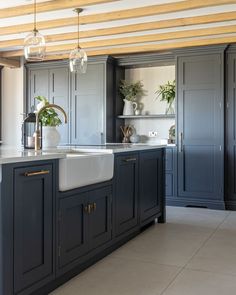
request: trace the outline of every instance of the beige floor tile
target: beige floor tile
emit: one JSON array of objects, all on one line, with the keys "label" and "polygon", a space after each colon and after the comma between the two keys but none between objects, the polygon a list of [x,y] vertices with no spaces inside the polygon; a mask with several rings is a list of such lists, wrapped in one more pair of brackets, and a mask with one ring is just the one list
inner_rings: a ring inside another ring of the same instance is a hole
[{"label": "beige floor tile", "polygon": [[218,295],[232,295],[236,294],[236,280],[234,276],[220,274],[216,274],[208,272],[197,271],[189,270],[183,270],[177,277],[173,282],[166,290],[163,295]]},{"label": "beige floor tile", "polygon": [[188,264],[187,268],[198,270],[209,271],[218,273],[231,274],[236,275],[236,229],[233,234],[232,230],[223,229],[219,229],[207,242],[191,260]]},{"label": "beige floor tile", "polygon": [[189,208],[167,207],[167,222],[169,223],[173,223],[176,225],[180,225],[178,224],[196,227],[201,227],[207,229],[215,229],[230,215],[230,211],[210,210],[208,209],[190,208]]},{"label": "beige floor tile", "polygon": [[180,231],[171,232],[167,230],[158,232],[158,225],[156,225],[157,230],[149,230],[138,236],[114,252],[114,257],[129,258],[160,264],[172,265],[179,266],[184,266],[189,260],[203,244],[208,238],[208,235],[204,234],[196,234],[189,231]]},{"label": "beige floor tile", "polygon": [[95,295],[152,295],[159,295],[166,288],[180,270],[178,267],[159,265],[133,260],[129,260],[114,258],[110,254],[110,256],[101,261],[64,285],[53,292],[51,295]]},{"label": "beige floor tile", "polygon": [[220,226],[220,229],[224,229],[231,230],[235,231],[236,234],[236,212],[230,212],[230,214],[228,216]]}]

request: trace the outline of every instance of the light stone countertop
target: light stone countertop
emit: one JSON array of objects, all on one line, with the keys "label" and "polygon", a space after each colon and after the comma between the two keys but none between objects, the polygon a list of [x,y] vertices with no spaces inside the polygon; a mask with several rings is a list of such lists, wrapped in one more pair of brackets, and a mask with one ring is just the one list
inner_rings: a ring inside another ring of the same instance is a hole
[{"label": "light stone countertop", "polygon": [[50,149],[37,151],[31,150],[26,150],[19,148],[10,147],[2,145],[0,148],[0,164],[15,163],[21,162],[36,161],[45,160],[66,158],[66,154],[71,153],[80,153],[88,156],[89,153],[115,153],[132,152],[136,152],[144,150],[149,150],[166,147],[166,145],[159,145],[137,144],[125,144],[120,143],[116,144],[111,144],[91,146],[62,146],[55,149]]}]

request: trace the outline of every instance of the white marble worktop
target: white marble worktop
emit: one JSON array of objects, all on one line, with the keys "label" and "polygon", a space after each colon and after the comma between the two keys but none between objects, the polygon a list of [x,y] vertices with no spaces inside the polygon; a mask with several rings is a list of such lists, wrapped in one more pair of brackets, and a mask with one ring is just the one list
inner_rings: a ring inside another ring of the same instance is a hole
[{"label": "white marble worktop", "polygon": [[120,144],[112,144],[88,146],[62,146],[55,149],[50,149],[37,151],[31,150],[24,150],[24,149],[5,146],[4,145],[0,147],[0,164],[23,162],[43,160],[56,159],[65,158],[68,153],[81,153],[81,155],[88,156],[89,153],[115,153],[132,152],[145,150],[149,150],[166,147],[166,145],[159,145],[137,144],[124,144],[118,143]]}]

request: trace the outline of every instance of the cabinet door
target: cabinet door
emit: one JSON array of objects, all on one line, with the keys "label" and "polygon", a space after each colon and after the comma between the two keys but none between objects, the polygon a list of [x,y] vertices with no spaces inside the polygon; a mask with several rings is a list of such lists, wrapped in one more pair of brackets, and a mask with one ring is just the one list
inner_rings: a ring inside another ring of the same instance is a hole
[{"label": "cabinet door", "polygon": [[114,178],[115,186],[114,204],[115,208],[115,221],[116,235],[119,235],[131,229],[137,225],[138,221],[138,154],[134,154],[130,153],[125,155],[117,156],[115,160],[115,176]]},{"label": "cabinet door", "polygon": [[[57,68],[49,70],[50,84],[50,93],[49,98],[50,102],[56,104],[60,106],[64,109],[68,116],[69,116],[69,71],[68,67],[64,68]],[[61,139],[60,144],[68,144],[69,142],[69,124],[65,124],[63,115],[58,111],[59,116],[62,121],[62,126],[61,124],[58,128],[59,133],[60,131]]]},{"label": "cabinet door", "polygon": [[178,139],[178,196],[195,199],[204,202],[204,200],[214,200],[218,201],[223,199],[223,163],[224,159],[223,155],[224,133],[223,83],[222,79],[223,63],[221,54],[204,55],[183,57],[178,58],[178,82],[177,86],[178,94],[178,130],[179,134]]},{"label": "cabinet door", "polygon": [[79,258],[88,251],[88,225],[87,214],[85,210],[87,196],[86,192],[69,197],[60,200],[60,205],[59,212],[60,216],[59,231],[59,267],[62,267]]},{"label": "cabinet door", "polygon": [[111,191],[111,187],[105,187],[100,189],[94,190],[89,192],[89,202],[92,206],[92,211],[89,217],[89,236],[90,250],[91,250],[103,244],[111,239],[111,201],[112,203],[111,196],[112,198]]},{"label": "cabinet door", "polygon": [[105,64],[92,64],[88,65],[86,74],[80,75],[72,75],[72,98],[71,139],[73,144],[99,144],[104,143],[105,117]]},{"label": "cabinet door", "polygon": [[226,160],[227,158],[226,177],[226,203],[228,208],[235,210],[236,192],[236,168],[235,170],[236,164],[236,53],[230,53],[227,57],[227,94],[226,125]]},{"label": "cabinet door", "polygon": [[165,196],[169,198],[175,198],[176,196],[176,190],[177,168],[176,161],[177,163],[177,158],[176,147],[169,147],[165,148]]},{"label": "cabinet door", "polygon": [[152,151],[144,152],[140,153],[139,166],[139,182],[140,214],[141,222],[142,222],[160,212],[161,208],[161,200],[163,192],[163,150],[158,150],[156,151]]},{"label": "cabinet door", "polygon": [[28,112],[30,112],[32,106],[35,110],[36,105],[39,103],[35,98],[37,96],[45,96],[47,99],[49,96],[49,78],[48,69],[39,69],[35,70],[30,70],[29,73],[29,89],[28,108]]},{"label": "cabinet door", "polygon": [[[47,279],[47,277],[53,274],[53,198],[52,175],[52,165],[43,165],[41,166],[22,168],[16,168],[14,172],[14,259],[14,291],[16,293],[32,285],[37,282]],[[46,174],[26,174],[29,173],[35,173],[39,171],[44,171]]]}]

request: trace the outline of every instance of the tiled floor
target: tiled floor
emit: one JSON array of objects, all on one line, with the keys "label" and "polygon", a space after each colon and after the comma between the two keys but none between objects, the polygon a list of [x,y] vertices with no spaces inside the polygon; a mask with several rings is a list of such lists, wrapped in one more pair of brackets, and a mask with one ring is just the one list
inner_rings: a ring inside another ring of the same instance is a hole
[{"label": "tiled floor", "polygon": [[167,212],[167,223],[153,226],[120,248],[55,291],[50,295],[161,295],[232,295],[236,295],[236,212],[218,211],[203,209],[168,207]]}]

